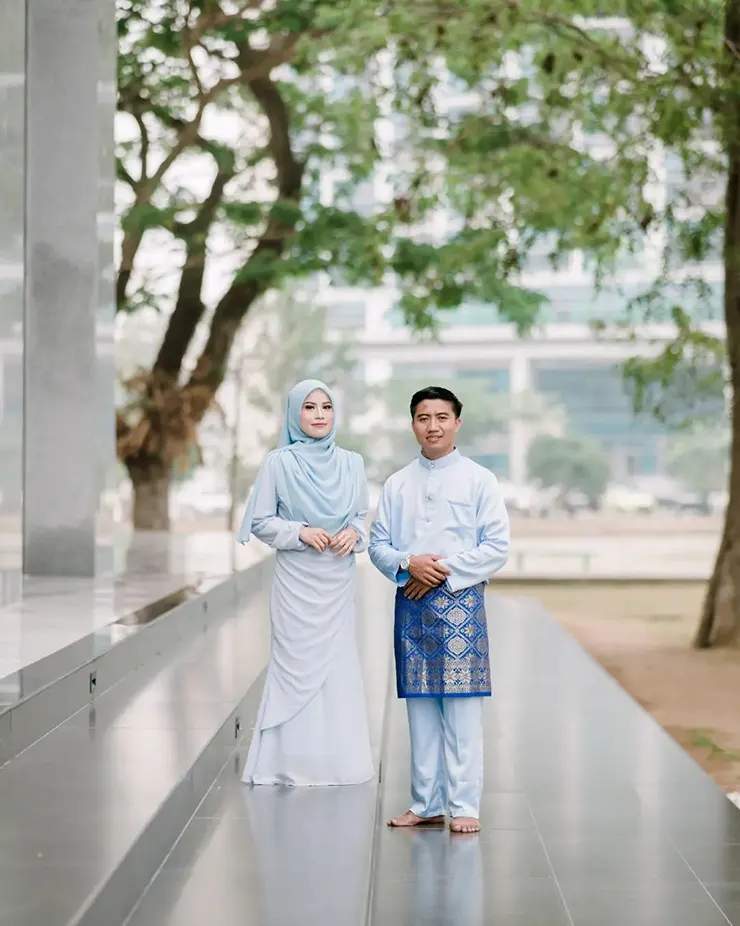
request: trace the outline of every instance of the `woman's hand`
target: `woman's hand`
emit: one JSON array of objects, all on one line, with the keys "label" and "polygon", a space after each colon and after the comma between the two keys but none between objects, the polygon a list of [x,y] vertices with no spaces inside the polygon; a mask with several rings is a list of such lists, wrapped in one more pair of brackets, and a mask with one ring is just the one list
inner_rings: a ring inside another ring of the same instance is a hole
[{"label": "woman's hand", "polygon": [[320,552],[324,552],[329,546],[332,540],[328,532],[321,528],[303,527],[299,534],[299,539],[304,543]]},{"label": "woman's hand", "polygon": [[359,533],[353,528],[346,528],[331,538],[330,547],[338,556],[345,557],[352,553],[359,540]]}]

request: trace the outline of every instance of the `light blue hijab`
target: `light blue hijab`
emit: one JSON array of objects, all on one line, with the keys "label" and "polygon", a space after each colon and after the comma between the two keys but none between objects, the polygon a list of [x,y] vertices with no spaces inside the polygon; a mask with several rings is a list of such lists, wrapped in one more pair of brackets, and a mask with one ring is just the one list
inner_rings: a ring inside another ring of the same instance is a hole
[{"label": "light blue hijab", "polygon": [[[326,393],[334,404],[332,392],[323,382],[316,380],[305,380],[295,385],[288,395],[286,411],[279,438],[276,480],[277,493],[287,519],[322,528],[332,536],[346,527],[358,513],[362,488],[352,454],[335,446],[336,416],[331,431],[322,438],[310,438],[300,427],[301,410],[308,396],[318,388]],[[257,497],[260,489],[260,473],[257,478],[247,506],[238,537],[239,543],[247,543],[251,534]]]}]

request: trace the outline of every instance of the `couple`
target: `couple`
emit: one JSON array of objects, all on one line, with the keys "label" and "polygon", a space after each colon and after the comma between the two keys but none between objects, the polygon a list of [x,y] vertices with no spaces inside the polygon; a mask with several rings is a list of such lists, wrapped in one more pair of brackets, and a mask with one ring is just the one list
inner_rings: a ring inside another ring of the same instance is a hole
[{"label": "couple", "polygon": [[364,464],[361,456],[335,446],[335,412],[331,391],[321,382],[307,379],[290,391],[278,449],[267,456],[257,477],[238,537],[243,544],[253,535],[278,551],[271,593],[271,654],[260,708],[243,775],[243,782],[258,785],[348,785],[366,782],[374,776],[355,626],[355,554],[368,549],[373,565],[397,587],[395,609],[395,659],[398,697],[406,699],[411,742],[411,808],[389,824],[397,827],[443,822],[449,812],[452,832],[478,832],[483,775],[482,699],[491,693],[484,591],[487,580],[506,563],[509,543],[508,516],[495,475],[458,453],[454,442],[461,423],[462,404],[451,391],[432,386],[415,393],[410,406],[412,429],[421,448],[420,456],[385,482],[368,544],[365,527],[368,505]]}]

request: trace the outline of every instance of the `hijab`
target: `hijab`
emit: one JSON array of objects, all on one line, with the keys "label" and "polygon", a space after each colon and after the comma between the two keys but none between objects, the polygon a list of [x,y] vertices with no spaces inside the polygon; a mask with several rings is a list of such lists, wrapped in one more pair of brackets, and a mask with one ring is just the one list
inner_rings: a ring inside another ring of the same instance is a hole
[{"label": "hijab", "polygon": [[[296,385],[288,394],[285,414],[279,438],[276,465],[276,487],[278,497],[286,513],[287,519],[323,528],[332,536],[346,527],[357,513],[362,489],[352,454],[335,446],[336,417],[329,433],[319,438],[310,437],[301,429],[300,420],[302,408],[309,395],[316,390],[322,390],[335,405],[332,393],[325,384],[317,380],[304,380]],[[260,485],[261,472],[257,477],[237,539],[242,543],[248,542],[252,526],[256,501]]]}]

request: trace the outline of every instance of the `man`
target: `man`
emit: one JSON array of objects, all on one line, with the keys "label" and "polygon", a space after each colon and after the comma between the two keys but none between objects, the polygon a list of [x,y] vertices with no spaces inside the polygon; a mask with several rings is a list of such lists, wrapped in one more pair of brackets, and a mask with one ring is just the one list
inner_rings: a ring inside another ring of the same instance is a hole
[{"label": "man", "polygon": [[486,580],[506,564],[509,546],[509,520],[496,476],[459,453],[454,443],[461,424],[462,404],[453,392],[441,387],[428,387],[414,394],[410,406],[413,432],[421,448],[421,456],[386,480],[371,533],[369,552],[373,565],[398,586],[395,609],[395,658],[398,697],[406,699],[411,742],[411,808],[388,823],[395,827],[444,822],[449,810],[453,833],[478,833],[483,774],[482,698],[492,695],[484,595]]}]

